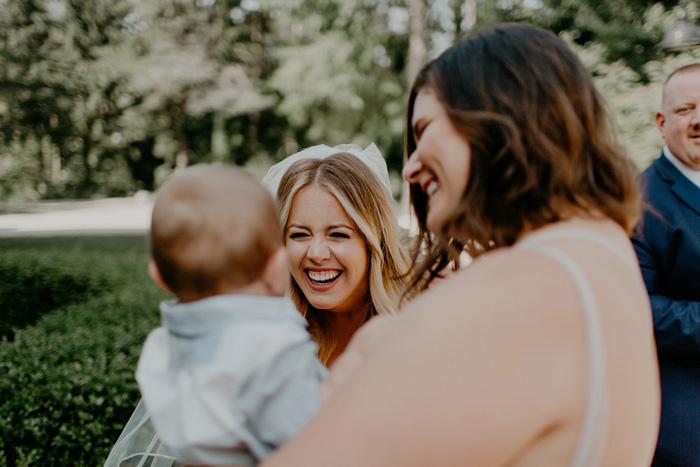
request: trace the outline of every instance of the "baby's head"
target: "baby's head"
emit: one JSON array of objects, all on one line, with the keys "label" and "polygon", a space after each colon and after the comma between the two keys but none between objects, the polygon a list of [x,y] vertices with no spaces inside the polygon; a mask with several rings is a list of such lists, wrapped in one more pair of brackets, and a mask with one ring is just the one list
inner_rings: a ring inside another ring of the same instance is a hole
[{"label": "baby's head", "polygon": [[274,201],[269,192],[253,177],[232,165],[195,165],[173,175],[158,191],[153,209],[150,236],[152,259],[149,270],[155,281],[185,302],[196,300],[219,294],[238,293],[265,295],[283,295],[289,281],[280,225]]}]

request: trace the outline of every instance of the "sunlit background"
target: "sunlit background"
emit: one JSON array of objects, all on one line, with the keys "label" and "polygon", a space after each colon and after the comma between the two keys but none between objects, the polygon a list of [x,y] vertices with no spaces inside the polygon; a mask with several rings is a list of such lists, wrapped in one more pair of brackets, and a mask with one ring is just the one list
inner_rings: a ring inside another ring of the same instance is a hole
[{"label": "sunlit background", "polygon": [[151,192],[178,167],[200,162],[227,161],[244,166],[260,178],[271,164],[298,149],[313,144],[376,143],[390,166],[397,201],[402,191],[398,171],[402,163],[405,101],[408,86],[418,69],[464,34],[503,21],[527,22],[549,28],[571,44],[590,70],[616,121],[618,137],[640,170],[659,155],[662,142],[653,122],[660,99],[660,82],[674,68],[700,59],[699,47],[660,48],[663,36],[677,24],[682,12],[686,22],[697,29],[700,8],[697,1],[595,0],[149,0],[0,0],[0,201],[126,197],[143,190]]},{"label": "sunlit background", "polygon": [[677,67],[700,60],[699,0],[166,0],[0,0],[0,467],[102,465],[140,398],[133,373],[144,338],[159,323],[158,302],[168,296],[147,278],[149,255],[146,237],[154,189],[178,168],[201,162],[232,162],[261,178],[271,164],[301,148],[315,144],[376,143],[390,166],[399,219],[406,225],[406,202],[399,174],[403,158],[404,113],[408,87],[419,68],[465,34],[503,21],[526,22],[550,29],[570,44],[590,70],[613,115],[619,140],[640,171],[659,155],[663,142],[654,124],[664,78]]}]

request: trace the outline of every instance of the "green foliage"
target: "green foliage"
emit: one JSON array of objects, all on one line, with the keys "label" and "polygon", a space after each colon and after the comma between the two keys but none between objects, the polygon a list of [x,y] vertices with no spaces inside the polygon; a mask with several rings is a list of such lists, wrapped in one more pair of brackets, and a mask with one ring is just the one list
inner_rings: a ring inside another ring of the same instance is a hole
[{"label": "green foliage", "polygon": [[[282,38],[283,46],[277,48],[276,57],[279,64],[267,83],[283,97],[276,110],[286,117],[291,127],[303,134],[301,145],[322,143],[333,145],[344,143],[357,143],[364,147],[374,141],[395,170],[402,164],[402,144],[404,108],[404,99],[407,89],[404,74],[408,45],[407,31],[391,30],[388,26],[391,15],[408,15],[405,1],[383,1],[369,2],[357,1],[266,2],[265,5],[275,12],[275,26],[282,32],[288,32]],[[299,148],[291,147],[289,153]]]},{"label": "green foliage", "polygon": [[[0,421],[0,466],[57,465],[101,465],[129,417],[139,398],[133,375],[141,346],[149,330],[158,325],[157,303],[167,296],[149,280],[146,269],[148,256],[143,250],[143,237],[126,238],[117,245],[110,237],[96,237],[71,245],[70,239],[24,239],[20,242],[0,242],[3,254],[14,253],[13,244],[22,246],[21,254],[30,264],[44,264],[48,256],[59,263],[56,268],[45,268],[46,280],[41,283],[54,284],[59,280],[49,274],[64,278],[75,273],[78,282],[88,276],[101,277],[101,287],[82,301],[66,305],[60,304],[40,318],[36,324],[16,331],[12,343],[6,339],[0,342]],[[57,240],[69,251],[60,253],[50,246]],[[133,251],[125,254],[112,252],[118,246]],[[27,292],[46,293],[33,285]],[[101,241],[105,248],[95,262]],[[68,267],[70,261],[75,261],[80,267]],[[30,249],[28,244],[34,244],[38,248]]]},{"label": "green foliage", "polygon": [[[128,0],[29,0],[0,2],[0,176],[0,199],[88,197],[96,193],[107,196],[121,196],[156,188],[155,170],[168,173],[178,164],[229,159],[227,145],[229,122],[236,117],[269,108],[277,99],[273,96],[263,96],[255,89],[268,67],[261,39],[266,27],[261,14],[250,11],[241,23],[234,24],[233,9],[241,10],[239,0],[194,1],[162,0],[135,2]],[[256,137],[235,159],[245,161],[256,150],[267,147]],[[246,136],[267,136],[252,122]],[[215,133],[212,123],[218,114],[226,117]],[[279,137],[268,142],[279,145]],[[225,143],[212,145],[213,139]]]},{"label": "green foliage", "polygon": [[66,305],[82,301],[89,297],[97,294],[108,285],[106,276],[110,273],[103,268],[111,266],[102,264],[102,259],[99,254],[82,255],[74,259],[60,252],[45,252],[38,256],[31,250],[13,250],[4,252],[0,259],[0,308],[2,315],[0,322],[0,337],[5,336],[13,340],[13,329],[23,327],[33,323],[45,313],[61,305]]},{"label": "green foliage", "polygon": [[593,75],[596,86],[607,102],[609,111],[614,123],[614,131],[619,143],[624,149],[639,171],[643,170],[660,155],[664,142],[655,124],[655,116],[661,104],[662,85],[668,75],[676,69],[688,64],[700,62],[700,49],[693,49],[665,56],[660,60],[653,60],[645,64],[644,72],[647,77],[646,82],[631,68],[622,61],[607,63],[605,56],[605,47],[601,44],[593,43],[582,46],[572,43],[572,47],[587,68]]},{"label": "green foliage", "polygon": [[40,164],[35,156],[40,152],[40,142],[32,135],[23,140],[15,139],[7,144],[0,138],[0,199],[9,200],[34,200],[38,198],[38,193],[32,188],[36,186],[37,175],[40,171]]},{"label": "green foliage", "polygon": [[[0,76],[0,132],[4,134],[5,150],[11,151],[13,146],[33,137],[42,143],[31,154],[8,152],[11,158],[35,160],[32,189],[43,197],[53,197],[62,192],[69,194],[83,194],[93,189],[91,177],[95,126],[115,110],[110,104],[110,92],[121,78],[120,74],[104,75],[94,66],[100,48],[112,43],[118,38],[120,19],[128,12],[129,0],[80,0],[52,1],[28,0],[24,2],[0,2],[0,42],[5,46],[0,49],[0,62],[3,72]],[[12,187],[15,192],[27,188],[21,185]]]},{"label": "green foliage", "polygon": [[[659,155],[664,142],[655,124],[655,115],[660,106],[662,83],[671,72],[682,65],[700,61],[700,49],[696,48],[679,52],[667,53],[656,47],[663,35],[676,21],[678,1],[623,0],[612,2],[601,0],[543,0],[538,7],[535,2],[514,0],[505,2],[487,1],[481,3],[479,11],[481,27],[502,21],[525,22],[541,26],[558,34],[570,44],[592,74],[599,90],[606,99],[618,141],[641,172]],[[697,23],[698,13],[693,5],[689,5],[689,19]]]},{"label": "green foliage", "polygon": [[77,257],[83,254],[89,254],[97,252],[102,253],[149,254],[148,239],[146,235],[136,234],[138,235],[111,235],[89,236],[25,237],[0,237],[0,251],[6,252],[15,249],[30,249],[41,253],[55,251],[72,254]]},{"label": "green foliage", "polygon": [[[119,100],[130,105],[113,122],[113,132],[108,140],[112,150],[123,157],[136,183],[135,189],[151,190],[177,166],[199,162],[228,161],[243,164],[255,150],[266,149],[258,144],[263,133],[255,122],[244,122],[243,134],[248,138],[241,142],[236,131],[243,116],[264,111],[276,102],[276,96],[263,95],[258,91],[260,78],[264,76],[268,64],[262,49],[262,33],[265,28],[262,16],[256,12],[242,12],[244,20],[235,24],[233,10],[241,10],[239,1],[223,0],[209,2],[164,0],[137,3],[129,21],[129,32],[121,46],[105,51],[104,64],[118,63],[128,78],[118,89]],[[270,145],[280,140],[271,138]]]},{"label": "green foliage", "polygon": [[[310,144],[376,143],[386,158],[392,175],[397,176],[403,157],[403,135],[409,49],[409,9],[416,1],[425,3],[423,43],[431,59],[469,28],[465,21],[469,4],[476,6],[476,30],[504,21],[535,23],[562,36],[593,61],[589,67],[609,101],[623,141],[642,168],[661,144],[656,131],[648,131],[653,122],[652,96],[663,77],[654,71],[665,68],[656,64],[678,61],[655,45],[676,20],[677,0],[472,0],[148,0],[0,0],[0,199],[25,199],[131,195],[138,190],[153,190],[177,167],[198,162],[225,161],[243,165],[272,162]],[[700,11],[697,2],[688,2],[688,19],[697,24]]]},{"label": "green foliage", "polygon": [[673,8],[679,2],[673,1],[652,2],[647,0],[617,0],[613,2],[605,0],[543,0],[540,7],[527,7],[523,1],[511,1],[508,8],[500,8],[489,2],[490,8],[486,8],[487,17],[492,21],[503,21],[526,22],[538,25],[557,33],[565,33],[578,45],[596,44],[602,46],[603,59],[609,64],[622,60],[637,74],[642,82],[649,81],[644,68],[646,62],[663,58],[663,51],[656,47],[666,30],[672,26],[676,16]]}]

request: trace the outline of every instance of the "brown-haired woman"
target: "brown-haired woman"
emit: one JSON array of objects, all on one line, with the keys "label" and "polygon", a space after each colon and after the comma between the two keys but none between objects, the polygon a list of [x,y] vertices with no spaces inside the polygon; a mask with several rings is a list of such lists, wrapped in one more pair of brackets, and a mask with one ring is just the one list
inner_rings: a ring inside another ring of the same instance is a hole
[{"label": "brown-haired woman", "polygon": [[[394,317],[373,320],[360,330],[334,368],[335,390],[319,415],[297,436],[275,453],[264,465],[278,466],[493,466],[647,466],[652,459],[659,422],[659,382],[649,303],[628,235],[639,214],[632,166],[610,141],[608,119],[601,99],[583,65],[559,38],[541,29],[520,25],[505,25],[453,47],[425,67],[414,84],[408,105],[407,160],[403,175],[409,183],[427,257],[417,268],[416,283],[426,289]],[[475,259],[468,267],[432,284],[432,280],[465,246]]]}]

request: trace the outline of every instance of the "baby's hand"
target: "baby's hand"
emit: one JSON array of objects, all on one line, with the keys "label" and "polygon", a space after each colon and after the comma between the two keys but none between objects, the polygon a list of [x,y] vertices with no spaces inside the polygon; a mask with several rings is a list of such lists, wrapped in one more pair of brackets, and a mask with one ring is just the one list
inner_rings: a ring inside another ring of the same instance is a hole
[{"label": "baby's hand", "polygon": [[387,331],[394,321],[395,316],[387,315],[374,317],[360,328],[351,339],[346,349],[336,360],[330,369],[328,378],[322,382],[320,389],[320,393],[323,405],[327,402],[337,388],[341,387],[344,383],[350,379],[353,372],[364,364],[364,362],[375,343],[380,341],[382,335]]}]

